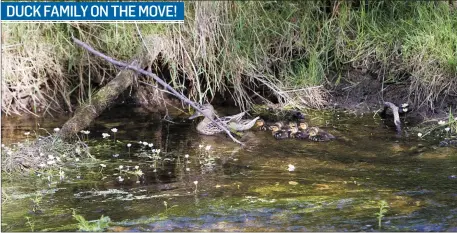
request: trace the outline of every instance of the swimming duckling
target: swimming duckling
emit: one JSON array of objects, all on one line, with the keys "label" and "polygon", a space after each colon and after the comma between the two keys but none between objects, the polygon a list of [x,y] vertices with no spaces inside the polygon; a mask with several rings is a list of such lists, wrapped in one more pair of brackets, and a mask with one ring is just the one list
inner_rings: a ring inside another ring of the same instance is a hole
[{"label": "swimming duckling", "polygon": [[256,121],[256,128],[259,130],[266,131],[267,129],[267,127],[264,120],[262,119],[260,119]]},{"label": "swimming duckling", "polygon": [[329,141],[335,139],[335,137],[331,134],[322,130],[317,127],[311,127],[309,130],[309,139],[313,141],[320,142]]},{"label": "swimming duckling", "polygon": [[279,122],[275,122],[274,125],[278,127],[280,129],[288,129],[288,124],[286,124],[286,123],[282,121],[277,121]]},{"label": "swimming duckling", "polygon": [[298,132],[299,130],[296,122],[289,122],[288,127],[288,131],[290,139],[291,138],[295,138],[295,136]]},{"label": "swimming duckling", "polygon": [[302,130],[307,130],[309,125],[307,124],[309,123],[304,122],[300,122],[298,126],[299,129]]},{"label": "swimming duckling", "polygon": [[271,131],[272,129],[272,134],[275,139],[284,139],[289,138],[289,133],[280,128],[276,125],[271,125],[273,126],[270,126]]},{"label": "swimming duckling", "polygon": [[308,123],[304,122],[300,122],[297,128],[297,132],[295,134],[295,138],[300,139],[307,139],[309,138],[309,134]]}]

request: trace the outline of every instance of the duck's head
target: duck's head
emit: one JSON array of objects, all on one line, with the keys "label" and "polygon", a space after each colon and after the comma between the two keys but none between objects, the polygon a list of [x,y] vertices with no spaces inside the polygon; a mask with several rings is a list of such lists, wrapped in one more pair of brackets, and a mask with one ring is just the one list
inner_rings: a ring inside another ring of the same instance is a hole
[{"label": "duck's head", "polygon": [[304,122],[300,122],[298,126],[298,128],[302,130],[306,130],[308,127],[308,123]]},{"label": "duck's head", "polygon": [[275,124],[273,124],[279,128],[279,129],[284,127],[284,123],[279,121],[280,122],[275,122]]},{"label": "duck's head", "polygon": [[296,124],[294,126],[290,126],[290,133],[295,134],[298,132],[298,128]]},{"label": "duck's head", "polygon": [[272,125],[271,127],[270,125],[270,131],[271,129],[273,133],[277,132],[281,129],[276,125]]},{"label": "duck's head", "polygon": [[[214,107],[210,104],[205,104],[201,106],[200,107],[200,108],[204,114],[208,115],[209,116],[213,116],[214,114]],[[201,112],[197,111],[188,119],[193,119],[202,116],[204,116]]]},{"label": "duck's head", "polygon": [[295,122],[289,122],[289,128],[292,128],[290,129],[295,128],[297,127],[297,123]]},{"label": "duck's head", "polygon": [[309,130],[309,134],[312,138],[312,136],[316,136],[318,134],[319,130],[317,127],[311,127]]},{"label": "duck's head", "polygon": [[259,127],[261,127],[265,125],[265,121],[262,119],[258,119],[256,122],[256,126]]}]

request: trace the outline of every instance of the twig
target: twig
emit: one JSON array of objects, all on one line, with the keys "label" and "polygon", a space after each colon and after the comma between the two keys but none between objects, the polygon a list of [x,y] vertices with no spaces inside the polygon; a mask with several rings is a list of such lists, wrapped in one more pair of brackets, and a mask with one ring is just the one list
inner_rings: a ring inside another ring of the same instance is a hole
[{"label": "twig", "polygon": [[387,108],[391,108],[392,111],[394,116],[394,122],[396,127],[397,133],[401,133],[401,124],[399,114],[399,108],[394,104],[390,102],[384,102],[384,106],[385,106],[384,110],[385,112]]},{"label": "twig", "polygon": [[233,136],[229,130],[223,125],[219,122],[216,121],[205,113],[192,101],[183,95],[178,92],[168,84],[161,79],[153,73],[144,70],[135,66],[130,65],[116,60],[102,53],[97,51],[93,48],[87,44],[79,40],[72,36],[74,42],[95,55],[100,57],[115,65],[133,70],[144,75],[152,77],[154,80],[167,89],[175,96],[180,99],[185,103],[189,105],[209,119],[221,129],[235,142],[241,145],[245,145],[235,138]]}]

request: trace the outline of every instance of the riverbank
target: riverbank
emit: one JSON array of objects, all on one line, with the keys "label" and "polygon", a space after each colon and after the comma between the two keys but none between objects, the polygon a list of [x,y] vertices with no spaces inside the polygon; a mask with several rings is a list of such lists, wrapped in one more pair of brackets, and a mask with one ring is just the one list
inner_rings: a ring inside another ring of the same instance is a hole
[{"label": "riverbank", "polygon": [[[2,39],[5,43],[2,49],[3,64],[2,68],[3,114],[18,114],[27,112],[39,115],[74,111],[80,102],[91,102],[91,95],[111,80],[118,71],[115,67],[98,58],[93,57],[74,45],[69,39],[74,36],[92,45],[109,56],[126,61],[136,58],[148,59],[159,52],[160,58],[150,62],[149,68],[195,101],[201,102],[220,97],[231,101],[242,109],[248,109],[259,100],[276,103],[284,107],[324,108],[335,104],[349,109],[375,108],[381,100],[399,103],[407,102],[420,115],[430,116],[440,111],[449,112],[455,108],[457,67],[456,34],[452,32],[457,24],[457,12],[446,2],[392,2],[384,1],[373,3],[367,7],[362,7],[355,1],[345,1],[335,4],[305,1],[280,4],[271,2],[189,2],[186,8],[186,19],[184,25],[130,24],[3,24]],[[137,103],[157,102],[161,95],[154,89],[140,86],[132,89]]]}]

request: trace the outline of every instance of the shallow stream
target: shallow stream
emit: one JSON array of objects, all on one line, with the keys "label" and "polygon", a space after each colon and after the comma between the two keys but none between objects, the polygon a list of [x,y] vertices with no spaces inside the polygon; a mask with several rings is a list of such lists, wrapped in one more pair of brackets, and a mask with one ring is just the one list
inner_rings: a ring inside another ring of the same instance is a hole
[{"label": "shallow stream", "polygon": [[[439,147],[436,140],[422,139],[414,135],[399,137],[378,118],[371,115],[355,115],[342,112],[308,113],[307,121],[328,131],[337,136],[337,140],[326,143],[294,140],[275,140],[269,132],[253,130],[244,134],[242,139],[247,145],[242,149],[225,136],[200,136],[195,130],[196,122],[176,118],[169,121],[154,119],[148,114],[122,109],[112,109],[91,125],[88,143],[97,161],[76,161],[68,164],[65,179],[54,178],[50,181],[35,174],[20,180],[4,174],[2,178],[2,231],[30,231],[32,226],[34,231],[78,231],[77,220],[72,216],[73,210],[88,220],[96,220],[108,215],[111,221],[108,231],[457,231],[457,148]],[[22,133],[43,128],[51,132],[54,127],[60,127],[66,119],[25,119],[2,118],[2,143],[8,144],[26,139]],[[378,214],[382,200],[388,204],[379,224]],[[102,139],[101,133],[112,134],[108,139]],[[116,143],[111,128],[117,128]],[[153,143],[153,148],[138,142]],[[132,174],[140,169],[144,175]],[[295,170],[289,171],[289,165],[293,165]],[[107,165],[102,170],[100,164]]]}]

